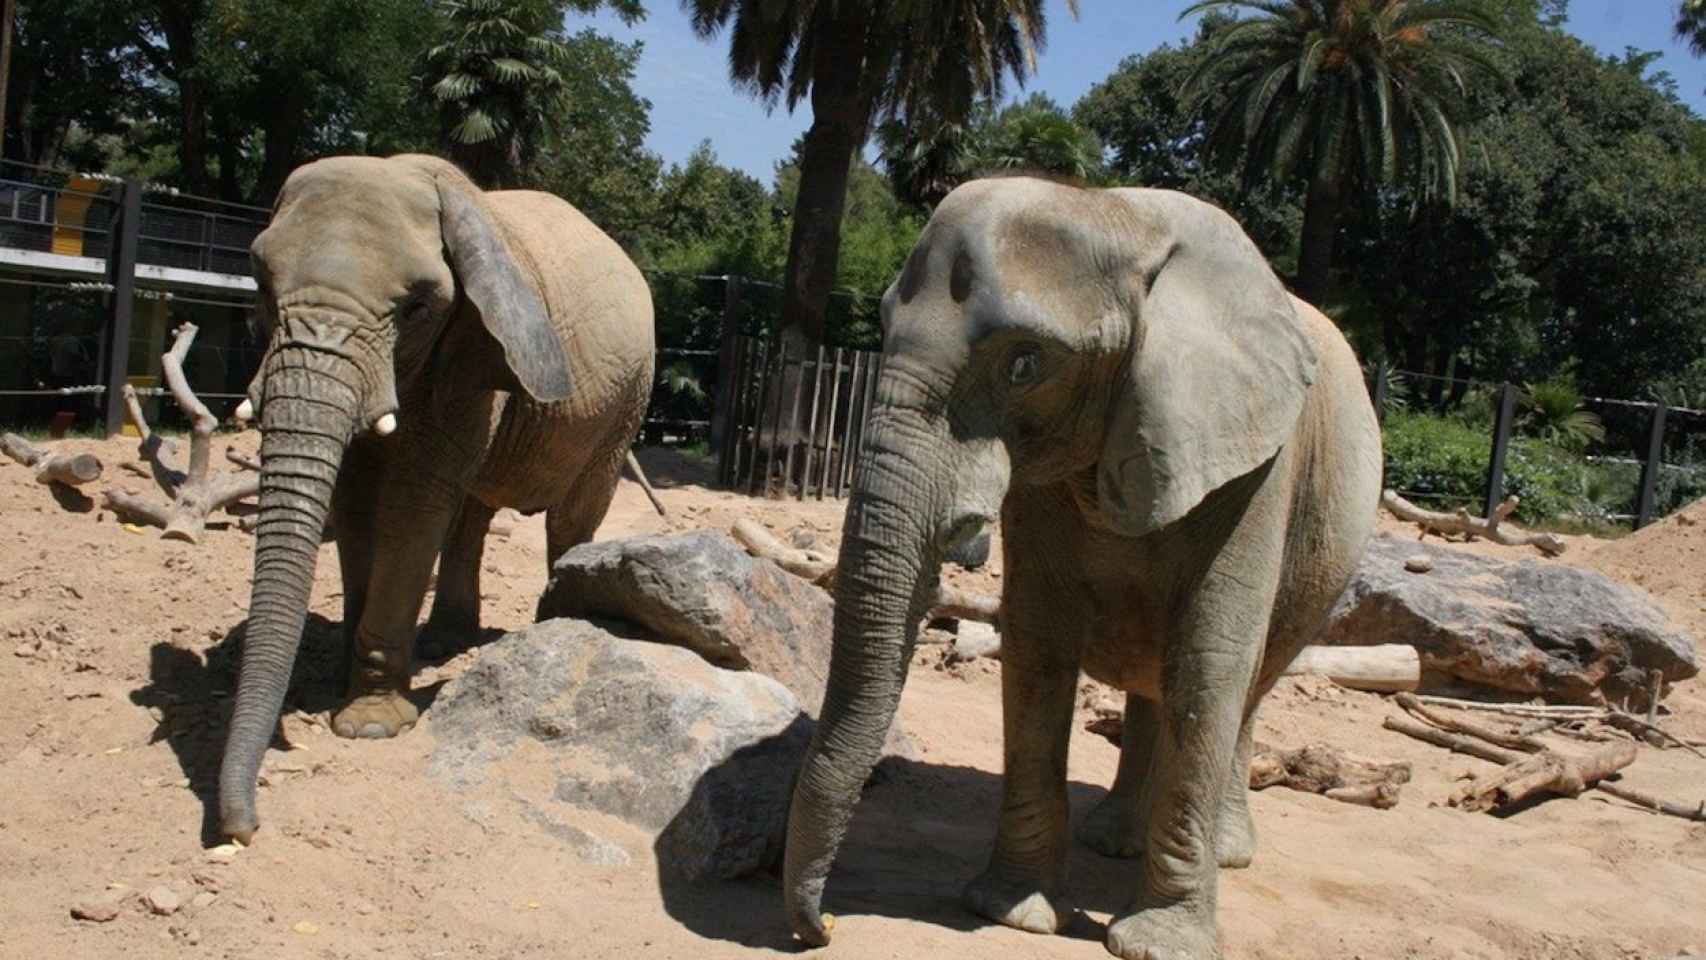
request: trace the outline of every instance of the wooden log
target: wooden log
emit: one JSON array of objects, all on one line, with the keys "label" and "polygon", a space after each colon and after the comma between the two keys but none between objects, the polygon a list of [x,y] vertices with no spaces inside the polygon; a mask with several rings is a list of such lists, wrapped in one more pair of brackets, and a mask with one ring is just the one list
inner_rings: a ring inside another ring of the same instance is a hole
[{"label": "wooden log", "polygon": [[1501,747],[1529,753],[1538,753],[1547,749],[1546,745],[1531,735],[1524,735],[1493,729],[1444,711],[1430,709],[1411,693],[1401,692],[1394,698],[1400,707],[1418,718],[1446,731],[1465,734]]},{"label": "wooden log", "polygon": [[[732,525],[731,535],[753,555],[771,560],[789,572],[808,580],[827,590],[833,589],[836,565],[823,554],[792,547],[783,543],[755,520],[744,518]],[[1000,626],[1000,598],[965,591],[946,584],[939,584],[929,610],[928,619],[951,618],[971,620]]]},{"label": "wooden log", "polygon": [[1259,745],[1250,763],[1249,788],[1256,790],[1278,785],[1305,792],[1325,795],[1336,800],[1387,809],[1397,805],[1401,785],[1410,781],[1411,765],[1405,762],[1373,761],[1351,756],[1325,744],[1313,744],[1292,750],[1277,750]]},{"label": "wooden log", "polygon": [[92,454],[65,454],[32,444],[16,434],[8,433],[0,436],[0,452],[24,466],[35,469],[35,481],[44,485],[56,483],[71,487],[81,486],[99,478],[104,470],[101,461]]},{"label": "wooden log", "polygon": [[1515,762],[1524,755],[1492,746],[1472,738],[1447,732],[1404,718],[1389,716],[1383,720],[1383,727],[1444,748],[1457,753],[1461,753],[1502,765]]},{"label": "wooden log", "polygon": [[625,462],[626,469],[642,488],[659,516],[667,516],[667,512],[645,474],[631,449],[626,455]]},{"label": "wooden log", "polygon": [[1400,496],[1389,488],[1382,493],[1381,505],[1399,519],[1417,523],[1425,533],[1433,532],[1444,536],[1454,534],[1481,537],[1506,546],[1531,546],[1548,556],[1558,556],[1566,550],[1566,544],[1555,535],[1525,531],[1500,525],[1519,504],[1519,497],[1509,497],[1495,509],[1490,517],[1477,519],[1461,508],[1453,514],[1424,510]]},{"label": "wooden log", "polygon": [[1418,688],[1421,678],[1421,665],[1418,651],[1408,644],[1384,644],[1358,647],[1324,646],[1306,646],[1283,671],[1281,675],[1324,675],[1341,686],[1361,690],[1379,692],[1410,691]]},{"label": "wooden log", "polygon": [[1549,793],[1571,798],[1635,761],[1637,747],[1632,743],[1619,743],[1606,746],[1584,756],[1568,757],[1551,750],[1546,750],[1465,784],[1451,797],[1450,804],[1472,812],[1486,812],[1517,804],[1536,796]]}]

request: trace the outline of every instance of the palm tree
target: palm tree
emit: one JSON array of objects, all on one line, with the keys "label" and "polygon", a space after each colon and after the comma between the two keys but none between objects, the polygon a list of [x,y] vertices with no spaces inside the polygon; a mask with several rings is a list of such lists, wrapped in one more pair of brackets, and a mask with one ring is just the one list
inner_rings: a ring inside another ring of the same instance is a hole
[{"label": "palm tree", "polygon": [[[566,8],[589,12],[604,4],[603,0],[444,0],[440,8],[447,35],[427,52],[424,86],[439,114],[442,140],[451,156],[477,182],[487,187],[516,187],[537,154],[545,130],[566,111],[562,101],[571,49],[561,30]],[[626,21],[636,19],[642,11],[634,0],[616,0],[611,4]]]},{"label": "palm tree", "polygon": [[1218,33],[1209,54],[1183,87],[1200,111],[1212,101],[1220,105],[1208,141],[1209,152],[1227,166],[1242,161],[1247,185],[1267,177],[1281,183],[1300,173],[1308,179],[1296,289],[1318,305],[1328,294],[1339,213],[1355,191],[1368,192],[1384,184],[1402,184],[1428,198],[1454,203],[1462,160],[1460,121],[1470,73],[1500,74],[1476,41],[1496,36],[1496,21],[1476,5],[1456,0],[1199,0],[1180,17],[1215,10],[1253,10],[1260,15],[1238,21]]},{"label": "palm tree", "polygon": [[1706,56],[1706,0],[1682,0],[1678,13],[1675,29],[1678,38],[1687,41],[1696,56]]},{"label": "palm tree", "polygon": [[[783,327],[794,336],[822,341],[829,293],[834,281],[840,241],[839,233],[851,163],[878,119],[951,124],[963,122],[977,96],[1001,97],[1007,75],[1022,85],[1045,42],[1044,0],[956,0],[947,3],[912,0],[681,0],[698,35],[709,40],[728,27],[731,79],[770,107],[782,102],[790,112],[809,97],[813,117],[800,156],[800,178],[784,284]],[[1076,0],[1068,0],[1068,7],[1076,16]]]}]

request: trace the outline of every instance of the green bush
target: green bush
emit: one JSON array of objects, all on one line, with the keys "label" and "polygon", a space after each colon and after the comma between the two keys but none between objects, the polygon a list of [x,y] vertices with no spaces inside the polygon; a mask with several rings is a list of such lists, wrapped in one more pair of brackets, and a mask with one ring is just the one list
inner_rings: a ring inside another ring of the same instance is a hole
[{"label": "green bush", "polygon": [[[1479,515],[1484,494],[1491,447],[1491,432],[1455,417],[1394,410],[1386,416],[1383,433],[1386,473],[1385,486],[1416,496],[1421,505],[1433,509],[1451,509],[1463,505]],[[1522,498],[1515,519],[1530,524],[1553,518],[1593,511],[1586,497],[1587,474],[1576,456],[1532,438],[1514,438],[1506,456],[1505,493]]]}]

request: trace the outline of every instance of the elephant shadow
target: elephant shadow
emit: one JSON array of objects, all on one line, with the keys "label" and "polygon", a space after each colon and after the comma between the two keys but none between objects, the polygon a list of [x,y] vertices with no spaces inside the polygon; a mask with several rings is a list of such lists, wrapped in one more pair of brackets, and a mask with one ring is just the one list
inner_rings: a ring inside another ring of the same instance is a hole
[{"label": "elephant shadow", "polygon": [[[156,726],[149,743],[168,742],[190,789],[203,804],[201,839],[206,846],[224,842],[218,830],[218,781],[228,725],[235,699],[242,647],[248,623],[246,618],[229,628],[217,644],[203,651],[162,641],[151,646],[148,681],[130,692],[129,699],[138,706],[154,709]],[[341,623],[312,613],[307,616],[282,711],[324,715],[342,704],[347,682],[348,656]],[[432,705],[444,681],[411,690],[410,698],[423,713]],[[291,749],[280,727],[275,727],[271,749]],[[502,635],[502,631],[484,630],[476,643],[483,644]]]},{"label": "elephant shadow", "polygon": [[[966,933],[993,924],[962,905],[961,889],[987,865],[1001,799],[1001,775],[972,767],[940,764],[891,756],[881,761],[867,784],[827,885],[822,908],[852,925],[861,914],[924,922]],[[783,908],[781,835],[770,837],[771,855],[764,869],[736,880],[687,879],[667,869],[665,837],[678,825],[672,822],[654,847],[659,857],[659,886],[664,909],[673,919],[700,936],[760,949],[799,950]],[[1060,935],[1099,942],[1106,939],[1106,926],[1085,911],[1118,916],[1129,904],[1141,879],[1141,861],[1104,858],[1075,841],[1070,852],[1065,901],[1076,910]],[[1068,791],[1074,823],[1107,792],[1106,788],[1069,780]],[[714,767],[701,780],[718,775]]]}]

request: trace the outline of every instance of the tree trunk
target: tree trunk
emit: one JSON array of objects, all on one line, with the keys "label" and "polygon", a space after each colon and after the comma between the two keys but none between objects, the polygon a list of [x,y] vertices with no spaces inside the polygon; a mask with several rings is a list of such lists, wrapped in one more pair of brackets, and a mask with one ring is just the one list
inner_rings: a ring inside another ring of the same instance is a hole
[{"label": "tree trunk", "polygon": [[300,90],[294,90],[282,97],[269,117],[265,127],[263,163],[255,199],[262,204],[268,203],[278,192],[296,164],[305,116],[303,97]]},{"label": "tree trunk", "polygon": [[1317,177],[1311,179],[1306,198],[1302,231],[1297,288],[1299,297],[1319,307],[1325,306],[1331,291],[1331,273],[1338,222],[1343,203],[1340,185],[1329,178]]},{"label": "tree trunk", "polygon": [[0,158],[4,158],[5,148],[4,136],[7,118],[6,110],[8,81],[11,67],[12,39],[14,28],[15,11],[17,0],[0,0]]},{"label": "tree trunk", "polygon": [[808,343],[824,342],[828,304],[837,271],[841,227],[851,166],[868,133],[872,105],[863,74],[863,54],[868,15],[864,4],[842,4],[842,14],[833,26],[831,48],[818,52],[811,90],[813,122],[806,135],[800,158],[800,177],[791,230],[789,254],[785,272],[782,323],[784,331],[794,331]]}]

